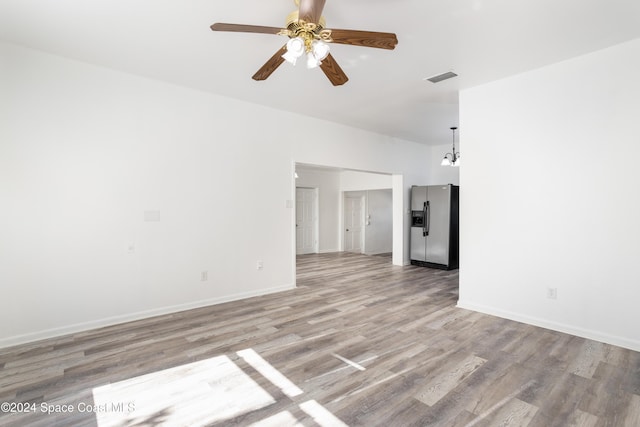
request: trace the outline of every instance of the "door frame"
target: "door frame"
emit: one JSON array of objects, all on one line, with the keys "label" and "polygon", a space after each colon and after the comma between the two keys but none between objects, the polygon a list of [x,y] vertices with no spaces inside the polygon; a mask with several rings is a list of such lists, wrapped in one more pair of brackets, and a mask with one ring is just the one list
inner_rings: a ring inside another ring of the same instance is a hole
[{"label": "door frame", "polygon": [[[409,238],[410,210],[408,203],[410,190],[404,186],[404,175],[387,171],[365,170],[354,168],[351,170],[357,170],[365,172],[380,173],[391,175],[392,179],[393,219],[393,239],[392,264],[398,266],[409,265],[409,250],[408,246]],[[298,162],[294,159],[291,159],[289,174],[290,178],[289,183],[289,193],[291,198],[286,200],[285,206],[289,212],[290,224],[290,247],[292,252],[290,262],[291,279],[294,289],[297,285],[296,250],[295,211],[296,165],[299,163],[302,165],[321,165],[315,162]],[[328,165],[322,165],[328,167],[338,169],[344,169],[344,166]],[[341,238],[338,242],[342,242]]]}]

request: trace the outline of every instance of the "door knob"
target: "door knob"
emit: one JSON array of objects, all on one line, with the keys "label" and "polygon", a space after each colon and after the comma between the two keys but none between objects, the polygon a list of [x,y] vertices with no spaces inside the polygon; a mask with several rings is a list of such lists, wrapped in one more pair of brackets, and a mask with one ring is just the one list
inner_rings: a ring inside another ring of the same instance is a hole
[{"label": "door knob", "polygon": [[346,229],[347,233],[349,230],[350,229]]}]

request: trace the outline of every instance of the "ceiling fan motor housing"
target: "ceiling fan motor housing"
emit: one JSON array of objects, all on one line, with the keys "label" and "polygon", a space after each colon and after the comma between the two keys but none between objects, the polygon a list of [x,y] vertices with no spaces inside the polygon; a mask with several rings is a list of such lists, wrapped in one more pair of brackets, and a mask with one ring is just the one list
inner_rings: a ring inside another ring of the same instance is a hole
[{"label": "ceiling fan motor housing", "polygon": [[324,17],[320,17],[318,23],[312,23],[299,19],[299,13],[297,10],[288,15],[286,22],[286,29],[282,32],[290,38],[300,37],[304,40],[308,48],[310,48],[311,43],[314,39],[326,42],[331,42],[331,31],[325,29],[326,23]]}]

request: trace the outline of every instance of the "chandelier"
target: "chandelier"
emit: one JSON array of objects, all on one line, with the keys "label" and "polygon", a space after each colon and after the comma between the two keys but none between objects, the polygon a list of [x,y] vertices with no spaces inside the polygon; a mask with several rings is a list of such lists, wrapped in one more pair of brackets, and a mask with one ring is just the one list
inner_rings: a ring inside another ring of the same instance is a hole
[{"label": "chandelier", "polygon": [[455,132],[457,129],[457,127],[451,127],[453,135],[453,145],[452,152],[445,155],[441,163],[442,166],[451,166],[456,167],[460,166],[460,153],[456,152],[455,145]]}]

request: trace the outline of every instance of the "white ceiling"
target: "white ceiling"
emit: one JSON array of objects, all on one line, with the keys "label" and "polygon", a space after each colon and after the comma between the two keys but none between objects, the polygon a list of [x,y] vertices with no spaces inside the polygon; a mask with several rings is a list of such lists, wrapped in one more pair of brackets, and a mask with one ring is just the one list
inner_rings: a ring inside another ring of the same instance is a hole
[{"label": "white ceiling", "polygon": [[[351,80],[342,87],[333,87],[319,69],[309,70],[300,65],[294,68],[285,62],[266,82],[255,82],[250,77],[287,41],[283,36],[212,32],[208,27],[215,22],[282,26],[288,13],[296,9],[292,0],[0,0],[0,39],[90,63],[272,107],[292,111],[405,139],[430,144],[449,143],[451,126],[458,124],[458,91],[640,37],[640,0],[328,0],[323,13],[329,28],[395,32],[400,43],[394,51],[332,44],[332,54]],[[422,79],[451,70],[460,76],[436,85]]]}]

